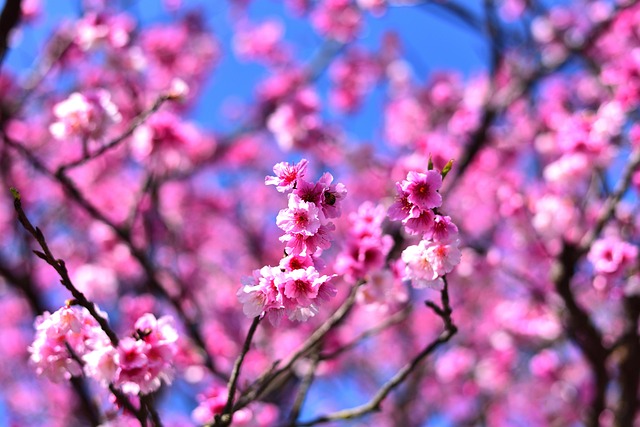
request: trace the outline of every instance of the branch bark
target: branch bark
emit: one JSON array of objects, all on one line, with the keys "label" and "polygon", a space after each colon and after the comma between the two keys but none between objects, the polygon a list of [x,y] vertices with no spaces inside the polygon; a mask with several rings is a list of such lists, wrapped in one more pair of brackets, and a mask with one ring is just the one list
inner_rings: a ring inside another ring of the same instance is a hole
[{"label": "branch bark", "polygon": [[6,0],[4,7],[0,16],[0,68],[4,60],[9,47],[9,40],[12,32],[19,24],[22,14],[21,0]]}]

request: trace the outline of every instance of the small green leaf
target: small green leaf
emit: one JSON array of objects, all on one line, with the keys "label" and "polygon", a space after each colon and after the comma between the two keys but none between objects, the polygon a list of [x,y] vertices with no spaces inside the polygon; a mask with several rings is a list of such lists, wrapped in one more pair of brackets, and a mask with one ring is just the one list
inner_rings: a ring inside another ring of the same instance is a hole
[{"label": "small green leaf", "polygon": [[10,190],[15,201],[16,200],[21,200],[21,196],[19,191],[15,188],[14,187],[10,187]]},{"label": "small green leaf", "polygon": [[443,180],[450,171],[452,168],[453,163],[453,159],[451,159],[444,167],[441,172],[441,175]]},{"label": "small green leaf", "polygon": [[428,170],[432,170],[434,169],[433,160],[431,155],[429,155],[428,166]]}]

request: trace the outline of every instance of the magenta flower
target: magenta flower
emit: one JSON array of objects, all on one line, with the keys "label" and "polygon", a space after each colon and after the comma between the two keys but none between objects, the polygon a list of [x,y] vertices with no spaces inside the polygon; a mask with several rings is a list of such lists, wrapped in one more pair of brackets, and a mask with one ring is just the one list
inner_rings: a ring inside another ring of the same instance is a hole
[{"label": "magenta flower", "polygon": [[146,353],[150,350],[150,346],[143,341],[134,339],[130,336],[120,340],[114,359],[118,367],[116,373],[116,385],[120,386],[125,393],[136,394],[140,392],[146,393],[156,390],[160,385],[160,380],[151,375],[149,371],[149,360]]},{"label": "magenta flower", "polygon": [[278,239],[286,244],[286,250],[287,254],[296,254],[300,255],[313,254],[320,250],[327,250],[331,245],[331,234],[335,229],[334,223],[327,223],[326,225],[322,225],[318,228],[317,233],[313,235],[299,234],[285,234]]},{"label": "magenta flower", "polygon": [[389,207],[388,212],[389,217],[391,220],[402,221],[406,219],[410,215],[413,205],[408,199],[409,194],[402,189],[402,185],[400,183],[396,183],[396,190],[397,192],[394,203]]},{"label": "magenta flower", "polygon": [[275,165],[273,169],[275,176],[269,176],[265,177],[265,185],[276,185],[276,189],[280,192],[285,192],[296,188],[296,184],[305,174],[308,162],[306,159],[303,159],[295,165],[290,164],[287,162],[282,162]]},{"label": "magenta flower", "polygon": [[341,205],[342,201],[346,196],[347,191],[345,186],[341,183],[331,184],[333,180],[333,176],[329,173],[324,173],[318,181],[318,185],[322,188],[322,195],[320,203],[323,213],[326,218],[336,218],[340,216],[341,212]]},{"label": "magenta flower", "polygon": [[303,307],[307,307],[311,305],[312,301],[318,296],[319,280],[319,275],[313,266],[305,269],[294,270],[286,273],[285,280],[283,285],[284,295],[290,300],[295,301],[296,304]]},{"label": "magenta flower", "polygon": [[425,173],[421,173],[412,171],[408,173],[407,180],[402,182],[402,189],[408,193],[407,200],[422,210],[430,209],[439,207],[442,203],[442,198],[438,191],[442,185],[442,177],[437,171],[431,170]]},{"label": "magenta flower", "polygon": [[448,216],[435,215],[433,222],[433,228],[432,239],[438,242],[449,242],[454,241],[458,239],[458,229],[456,225],[452,222],[450,217]]},{"label": "magenta flower", "polygon": [[414,206],[409,215],[403,222],[405,226],[406,231],[412,234],[430,236],[434,230],[434,213],[430,210],[420,210],[418,207]]}]

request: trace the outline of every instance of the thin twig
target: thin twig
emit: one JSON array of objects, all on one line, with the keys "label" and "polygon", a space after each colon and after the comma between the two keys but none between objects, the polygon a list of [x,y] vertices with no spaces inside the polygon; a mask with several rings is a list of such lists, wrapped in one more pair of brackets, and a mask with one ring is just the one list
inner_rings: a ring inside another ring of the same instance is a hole
[{"label": "thin twig", "polygon": [[248,332],[242,349],[240,354],[236,360],[228,384],[228,395],[226,404],[222,414],[216,416],[215,419],[214,426],[226,426],[231,425],[234,410],[233,406],[236,392],[237,384],[244,359],[250,348],[253,337],[261,320],[261,316],[256,316],[253,320]]},{"label": "thin twig", "polygon": [[140,396],[141,405],[143,405],[148,413],[152,423],[156,427],[163,427],[163,424],[153,402],[153,396],[149,394],[145,395]]},{"label": "thin twig", "polygon": [[441,292],[441,302],[442,306],[438,306],[434,303],[427,301],[427,305],[442,319],[445,329],[438,338],[433,341],[428,345],[424,349],[402,368],[389,380],[381,386],[377,393],[365,404],[352,408],[335,412],[317,417],[309,421],[296,424],[298,427],[308,426],[335,421],[353,419],[381,409],[381,404],[386,397],[395,389],[406,380],[406,379],[426,357],[433,353],[436,349],[451,339],[456,334],[457,329],[451,317],[452,311],[449,300],[447,279],[443,276],[444,282],[444,286]]},{"label": "thin twig", "polygon": [[295,397],[289,417],[289,425],[293,427],[296,423],[307,396],[312,383],[313,383],[318,366],[320,362],[320,350],[314,352],[311,358],[311,362],[300,384]]},{"label": "thin twig", "polygon": [[[35,155],[21,144],[13,140],[5,133],[0,131],[6,144],[19,152],[38,171],[56,181],[61,185],[69,196],[92,217],[108,226],[128,247],[132,255],[138,262],[143,269],[148,279],[147,283],[150,289],[169,301],[185,326],[190,336],[201,349],[206,349],[205,341],[197,326],[189,317],[183,308],[180,300],[172,296],[161,283],[151,259],[146,255],[145,251],[134,244],[130,231],[116,224],[86,199],[70,178],[61,169],[56,173],[51,172]],[[227,377],[217,369],[210,354],[204,350],[204,364],[215,376],[226,381]]]},{"label": "thin twig", "polygon": [[113,384],[109,384],[108,389],[109,387],[110,392],[115,396],[117,405],[121,405],[124,410],[132,414],[137,418],[140,423],[141,427],[146,427],[147,423],[146,424],[147,419],[142,408],[138,409],[134,405],[124,393],[120,389],[116,388]]},{"label": "thin twig", "polygon": [[[444,196],[449,193],[459,184],[462,177],[482,149],[488,142],[488,132],[494,122],[515,100],[531,91],[539,80],[557,71],[566,65],[571,60],[571,55],[567,55],[563,59],[555,63],[547,65],[541,65],[527,74],[521,79],[516,80],[514,84],[508,85],[489,97],[483,108],[482,117],[479,125],[471,135],[464,151],[457,162],[457,167],[446,188]],[[583,54],[591,48],[601,34],[608,29],[620,12],[636,4],[639,0],[633,0],[623,5],[618,5],[607,20],[602,21],[595,26],[580,45],[566,47],[571,54]]]},{"label": "thin twig", "polygon": [[413,310],[412,305],[406,305],[404,308],[396,312],[392,315],[376,326],[363,332],[351,341],[328,353],[320,353],[320,360],[328,360],[336,357],[353,348],[363,341],[370,337],[374,336],[388,328],[405,320]]},{"label": "thin twig", "polygon": [[242,395],[233,409],[238,410],[254,400],[259,398],[277,378],[289,371],[296,361],[300,358],[304,356],[322,340],[326,335],[330,331],[342,322],[351,310],[355,302],[358,288],[366,282],[361,281],[352,287],[350,294],[340,307],[321,325],[289,359],[282,367],[274,371],[273,367],[268,370],[255,381]]},{"label": "thin twig", "polygon": [[633,174],[640,166],[640,147],[632,153],[612,194],[607,198],[602,212],[598,218],[595,225],[588,234],[586,234],[580,243],[579,250],[582,253],[586,253],[602,231],[604,227],[613,217],[618,204],[630,186]]},{"label": "thin twig", "polygon": [[128,137],[132,135],[137,128],[144,123],[153,114],[159,110],[159,109],[164,103],[173,98],[167,94],[163,94],[157,98],[150,108],[140,114],[133,119],[125,131],[120,135],[93,152],[86,155],[76,160],[61,166],[56,170],[56,175],[64,173],[66,171],[82,165],[102,155],[106,152],[116,147]]},{"label": "thin twig", "polygon": [[61,259],[56,259],[53,255],[49,247],[43,234],[39,228],[34,227],[26,215],[22,207],[20,195],[18,191],[12,188],[11,190],[14,197],[14,207],[18,215],[18,219],[24,228],[35,238],[43,252],[38,251],[34,251],[35,254],[54,268],[61,278],[61,283],[72,295],[77,304],[87,309],[91,315],[98,323],[107,336],[114,347],[118,347],[118,337],[109,325],[107,320],[97,311],[95,305],[87,299],[85,295],[74,286],[69,276],[65,262]]}]

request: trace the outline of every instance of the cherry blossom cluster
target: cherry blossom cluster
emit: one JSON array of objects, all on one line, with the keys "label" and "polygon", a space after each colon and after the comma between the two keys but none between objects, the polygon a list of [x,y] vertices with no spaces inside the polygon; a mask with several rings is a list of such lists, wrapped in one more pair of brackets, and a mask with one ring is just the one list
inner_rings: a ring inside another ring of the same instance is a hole
[{"label": "cherry blossom cluster", "polygon": [[289,150],[294,147],[311,145],[313,141],[321,137],[324,133],[322,120],[320,116],[320,100],[316,91],[310,87],[302,87],[287,96],[283,96],[277,100],[280,103],[267,120],[267,128],[273,133],[276,140],[280,147],[284,150]]},{"label": "cherry blossom cluster", "polygon": [[362,25],[361,11],[349,0],[327,0],[320,3],[311,16],[312,23],[319,33],[342,43],[348,42],[356,37],[360,30]]},{"label": "cherry blossom cluster", "polygon": [[322,266],[318,258],[322,252],[330,247],[330,236],[335,227],[330,220],[339,216],[341,211],[341,202],[347,194],[343,184],[332,184],[333,178],[331,174],[325,172],[315,184],[304,179],[308,161],[304,159],[294,165],[286,162],[278,163],[274,168],[275,176],[266,176],[265,185],[275,185],[279,192],[288,192],[288,207],[280,211],[276,219],[276,225],[286,233],[279,239],[285,243],[285,255],[276,267],[266,266],[253,272],[252,276],[243,279],[241,288],[238,292],[238,297],[247,316],[254,317],[266,314],[273,325],[277,324],[285,314],[291,320],[304,321],[318,313],[318,303],[328,300],[336,294],[336,290],[329,282],[332,276],[320,275],[316,267]]},{"label": "cherry blossom cluster", "polygon": [[350,113],[357,111],[361,104],[364,97],[380,79],[382,69],[377,57],[361,50],[355,49],[351,49],[346,53],[344,57],[337,61],[330,69],[330,76],[334,87],[331,92],[331,101],[337,110]]},{"label": "cherry blossom cluster", "polygon": [[335,271],[343,277],[345,281],[352,283],[362,280],[366,281],[365,285],[360,287],[357,294],[358,302],[364,305],[371,310],[387,311],[393,303],[406,301],[407,295],[406,291],[394,269],[387,267],[388,256],[394,244],[393,238],[383,232],[383,223],[386,217],[386,208],[381,204],[375,205],[368,201],[360,205],[357,211],[349,214],[349,230],[343,250],[337,257],[334,267]]},{"label": "cherry blossom cluster", "polygon": [[386,216],[386,211],[383,205],[375,205],[370,202],[365,202],[359,208],[357,212],[352,212],[349,216],[350,227],[345,246],[337,258],[335,268],[338,273],[343,275],[346,281],[354,282],[380,270],[384,267],[386,258],[394,243],[391,236],[383,233],[382,224]]},{"label": "cherry blossom cluster", "polygon": [[119,341],[116,348],[86,308],[73,305],[67,305],[53,313],[46,312],[35,320],[36,336],[30,348],[30,360],[39,375],[43,375],[56,383],[83,374],[94,379],[106,387],[111,384],[121,388],[125,393],[136,394],[145,394],[158,390],[162,381],[170,382],[173,374],[172,360],[177,352],[176,344],[178,336],[171,317],[167,316],[157,319],[152,314],[146,313],[136,321],[134,334]]},{"label": "cherry blossom cluster", "polygon": [[396,185],[397,193],[395,201],[390,207],[388,213],[391,220],[401,220],[408,234],[421,235],[422,239],[418,244],[407,247],[402,254],[402,259],[406,265],[405,270],[405,278],[411,281],[413,286],[418,288],[439,286],[441,277],[450,272],[461,261],[461,253],[458,247],[459,242],[457,226],[452,222],[450,217],[439,214],[437,210],[442,205],[442,197],[438,191],[442,185],[443,178],[440,172],[433,170],[429,170],[425,173],[410,171],[406,179]]},{"label": "cherry blossom cluster", "polygon": [[99,139],[103,136],[110,125],[121,121],[121,116],[116,105],[111,100],[110,94],[105,90],[95,90],[82,93],[73,93],[66,99],[54,105],[53,112],[57,120],[50,125],[49,129],[54,138],[61,140],[76,137],[83,139]]}]

